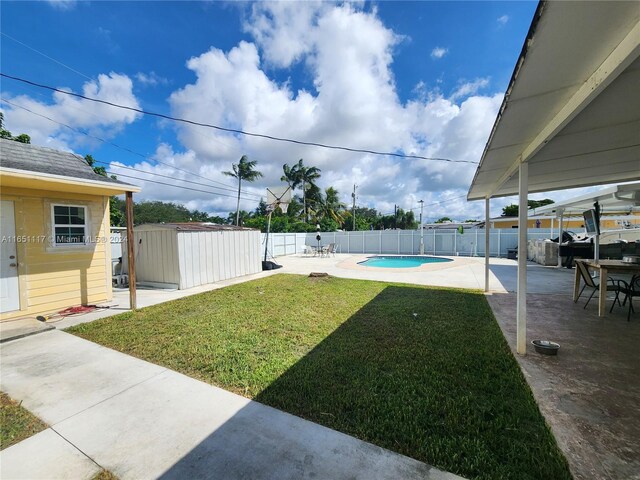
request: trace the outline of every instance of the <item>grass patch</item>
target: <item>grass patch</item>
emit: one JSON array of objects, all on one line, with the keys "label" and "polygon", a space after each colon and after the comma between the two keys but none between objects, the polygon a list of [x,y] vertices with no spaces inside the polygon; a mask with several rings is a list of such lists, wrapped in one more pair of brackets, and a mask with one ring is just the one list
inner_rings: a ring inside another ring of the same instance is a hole
[{"label": "grass patch", "polygon": [[541,415],[524,378],[503,337],[484,296],[479,292],[334,278],[318,279],[282,274],[177,300],[71,328],[68,332],[164,366],[449,471],[474,479],[571,479],[567,465]]},{"label": "grass patch", "polygon": [[47,425],[24,408],[17,402],[4,393],[0,391],[0,451],[31,436],[47,428]]}]

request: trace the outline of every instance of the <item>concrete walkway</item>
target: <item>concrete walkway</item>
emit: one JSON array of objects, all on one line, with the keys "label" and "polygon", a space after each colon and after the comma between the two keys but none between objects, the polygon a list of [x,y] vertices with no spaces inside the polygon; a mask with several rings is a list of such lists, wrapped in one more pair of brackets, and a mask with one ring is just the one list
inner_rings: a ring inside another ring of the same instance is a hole
[{"label": "concrete walkway", "polygon": [[2,375],[0,388],[50,425],[49,429],[0,452],[0,477],[4,479],[16,478],[59,478],[90,479],[101,467],[109,470],[121,479],[173,478],[266,479],[455,479],[460,477],[434,469],[425,464],[220,389],[167,369],[126,355],[60,331],[55,330],[4,343],[1,350]]}]

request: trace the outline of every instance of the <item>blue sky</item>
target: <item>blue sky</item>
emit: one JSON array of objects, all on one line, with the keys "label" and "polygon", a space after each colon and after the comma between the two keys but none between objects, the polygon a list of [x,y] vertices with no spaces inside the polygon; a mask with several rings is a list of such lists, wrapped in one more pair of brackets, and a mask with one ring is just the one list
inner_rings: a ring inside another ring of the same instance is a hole
[{"label": "blue sky", "polygon": [[[351,4],[303,2],[244,3],[232,2],[2,2],[1,72],[151,111],[259,133],[346,146],[478,162],[535,10],[536,2],[370,2]],[[427,204],[446,201],[428,208],[427,219],[447,215],[461,219],[481,216],[483,206],[463,201],[476,166],[471,164],[402,159],[335,152],[240,137],[200,128],[193,128],[79,100],[3,79],[2,98],[14,104],[1,103],[7,126],[13,133],[29,133],[34,143],[91,155],[110,164],[114,173],[164,181],[161,177],[117,168],[121,165],[174,178],[170,183],[206,190],[202,193],[125,178],[144,187],[140,198],[174,201],[221,214],[235,209],[234,198],[215,194],[229,191],[178,182],[183,179],[210,184],[208,179],[230,185],[230,178],[220,175],[244,154],[257,161],[266,178],[246,187],[242,208],[253,209],[266,186],[279,184],[283,163],[295,163],[299,158],[322,169],[321,187],[336,186],[346,203],[354,183],[358,184],[358,204],[375,207],[384,212],[393,211],[393,204],[415,209],[420,198]],[[28,112],[23,107],[134,151],[142,157],[74,132]],[[495,201],[495,215],[506,201]]]}]

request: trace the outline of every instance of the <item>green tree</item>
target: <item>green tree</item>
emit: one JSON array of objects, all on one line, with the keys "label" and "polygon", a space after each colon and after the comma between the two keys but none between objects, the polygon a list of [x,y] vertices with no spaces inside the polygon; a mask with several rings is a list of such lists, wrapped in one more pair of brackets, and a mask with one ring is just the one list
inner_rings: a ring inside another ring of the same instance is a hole
[{"label": "green tree", "polygon": [[234,223],[234,216],[235,220],[237,226],[244,225],[247,220],[252,218],[251,213],[243,210],[238,210],[235,212],[230,212],[227,218],[227,223],[232,224]]},{"label": "green tree", "polygon": [[345,211],[346,205],[339,200],[339,193],[335,188],[331,187],[325,189],[325,193],[316,209],[316,215],[320,220],[329,219],[337,225],[336,228],[342,228],[346,218],[349,214]]},{"label": "green tree", "polygon": [[125,206],[125,202],[116,196],[111,196],[109,200],[110,210],[110,225],[113,226],[122,227],[126,226]]},{"label": "green tree", "polygon": [[169,202],[153,201],[143,201],[145,202],[135,203],[133,208],[134,214],[134,220],[135,224],[154,223],[174,223],[189,222],[192,217],[192,212],[188,210],[185,206]]},{"label": "green tree", "polygon": [[[519,206],[516,204],[512,204],[507,206],[503,207],[502,216],[505,217],[513,217],[518,216],[519,212]],[[554,201],[550,199],[544,199],[542,200],[528,200],[528,209],[536,208],[554,203]]]},{"label": "green tree", "polygon": [[268,214],[267,207],[268,206],[265,200],[261,199],[255,211],[255,215],[256,217],[261,216],[265,216]]},{"label": "green tree", "polygon": [[283,171],[284,173],[280,180],[287,183],[292,190],[298,187],[299,183],[297,172],[295,168],[296,164],[292,167],[285,163],[283,166]]},{"label": "green tree", "polygon": [[240,201],[241,185],[243,180],[250,182],[252,182],[264,175],[255,169],[257,161],[249,161],[247,156],[243,154],[238,164],[232,164],[232,171],[227,171],[221,172],[225,175],[238,179],[238,190],[236,214],[236,225],[239,225],[240,219],[240,212],[239,205]]},{"label": "green tree", "polygon": [[13,136],[10,131],[6,130],[4,127],[4,114],[0,111],[0,138],[11,140],[26,144],[30,144],[30,136],[26,134],[20,134],[16,136]]},{"label": "green tree", "polygon": [[[320,178],[320,169],[316,167],[308,167],[304,165],[303,159],[299,159],[298,163],[290,167],[286,164],[283,165],[283,171],[284,175],[281,177],[281,181],[286,181],[293,190],[301,186],[302,193],[303,215],[304,221],[308,223],[308,215],[307,200],[310,192],[313,196],[313,188],[318,188],[315,184],[316,180]],[[309,192],[306,190],[312,190]]]},{"label": "green tree", "polygon": [[452,219],[449,217],[447,215],[436,220],[435,223],[440,224],[438,223],[452,222]]}]

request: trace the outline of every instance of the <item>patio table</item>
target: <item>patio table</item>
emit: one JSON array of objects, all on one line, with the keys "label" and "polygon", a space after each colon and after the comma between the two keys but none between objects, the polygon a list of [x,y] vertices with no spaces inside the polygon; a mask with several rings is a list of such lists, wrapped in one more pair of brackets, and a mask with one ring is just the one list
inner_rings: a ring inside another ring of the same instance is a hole
[{"label": "patio table", "polygon": [[[599,272],[599,309],[598,314],[601,318],[606,312],[606,301],[608,274],[610,273],[640,274],[640,264],[627,263],[620,260],[601,260],[597,261],[591,260],[575,260],[583,263],[589,269]],[[578,268],[575,267],[574,290],[573,300],[576,301],[579,294],[581,278]]]}]

